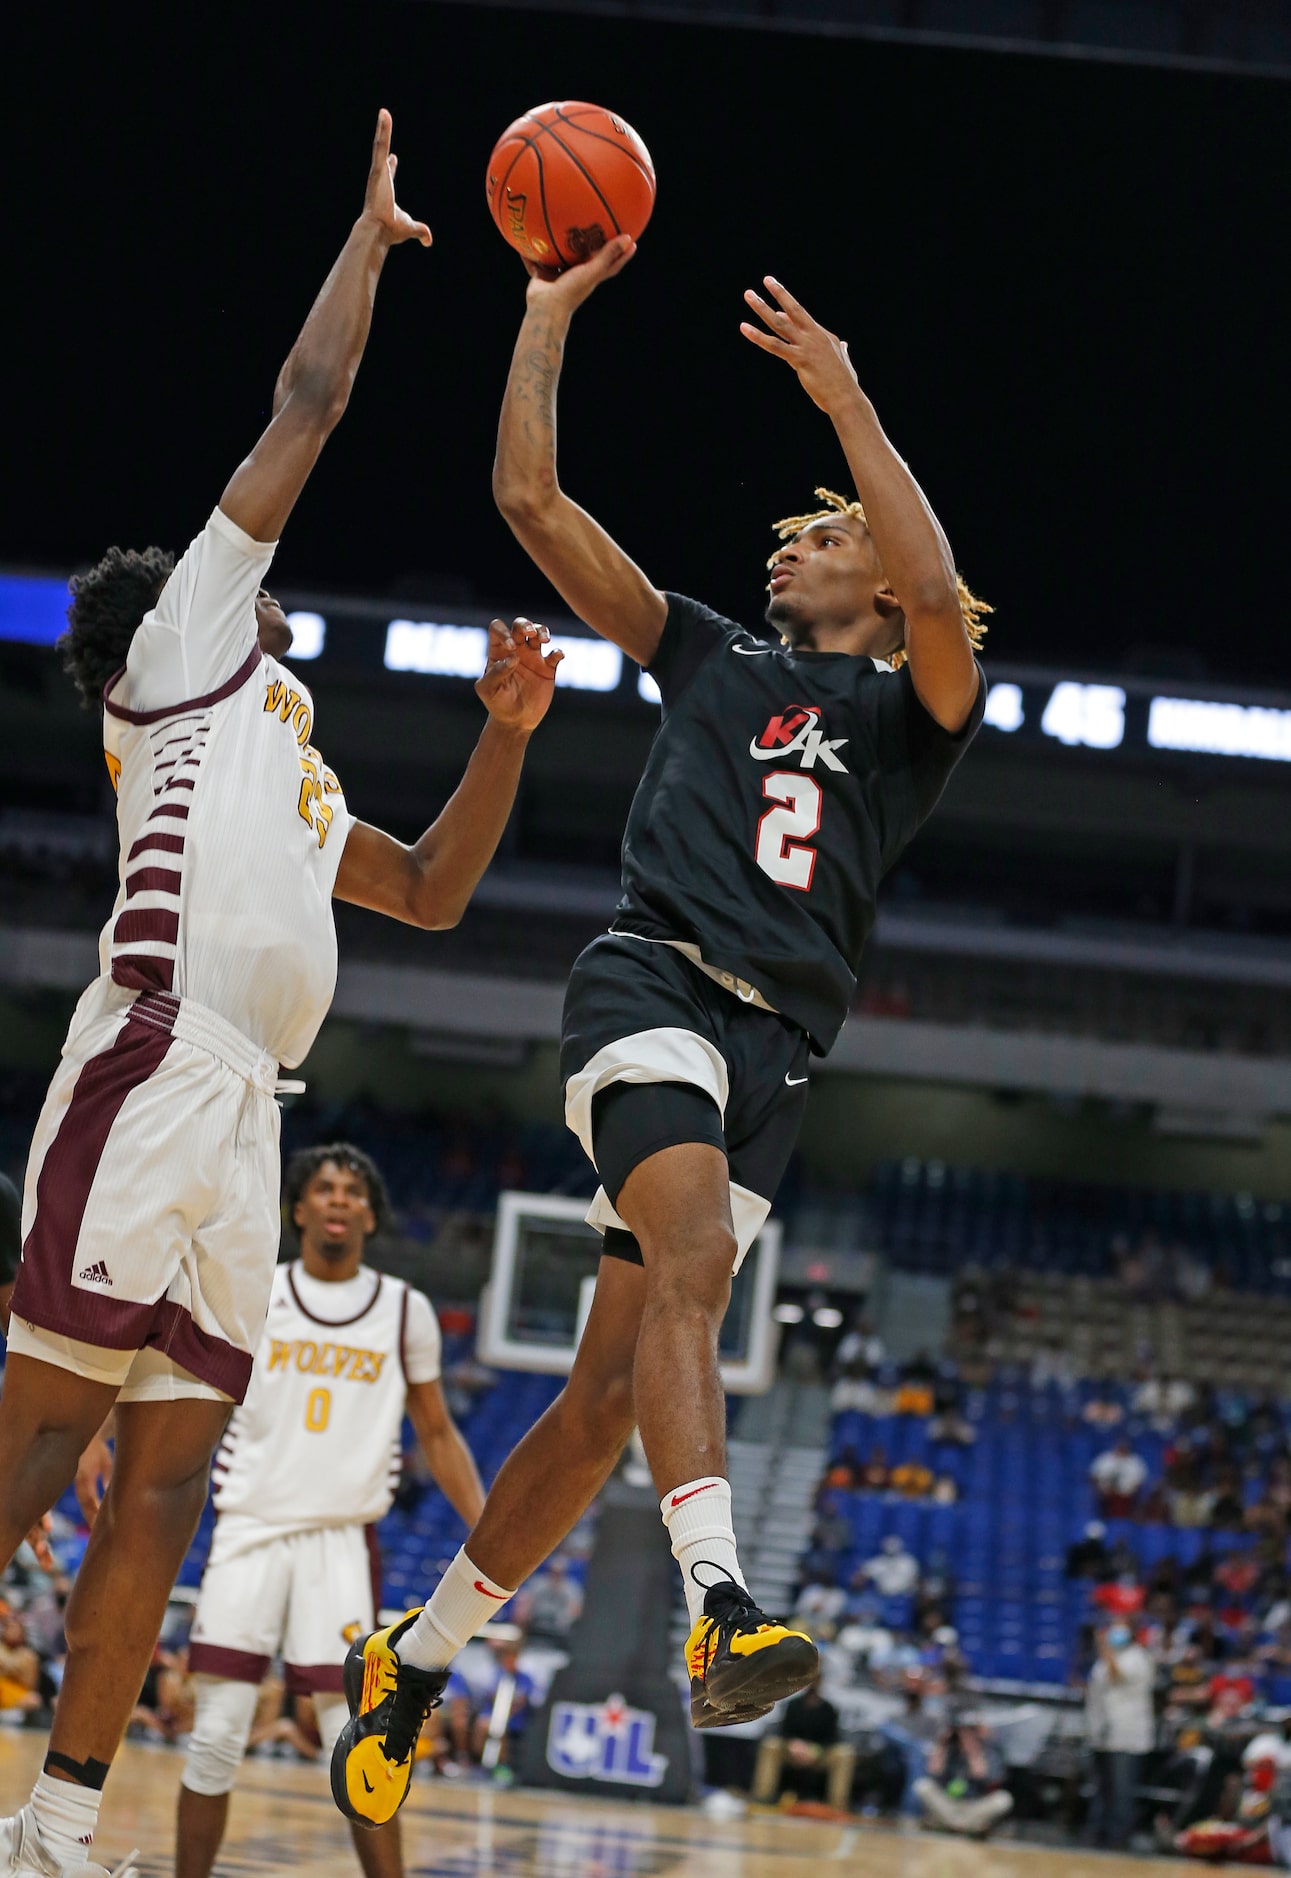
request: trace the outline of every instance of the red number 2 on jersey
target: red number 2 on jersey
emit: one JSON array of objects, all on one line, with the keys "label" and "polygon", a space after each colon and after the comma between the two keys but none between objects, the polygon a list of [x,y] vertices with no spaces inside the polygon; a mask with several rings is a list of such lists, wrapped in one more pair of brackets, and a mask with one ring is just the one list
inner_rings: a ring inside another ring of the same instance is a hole
[{"label": "red number 2 on jersey", "polygon": [[817,853],[809,839],[819,831],[822,808],[822,790],[812,777],[798,772],[775,771],[762,778],[762,794],[775,805],[763,812],[758,825],[755,849],[756,863],[774,882],[804,892],[810,890]]}]

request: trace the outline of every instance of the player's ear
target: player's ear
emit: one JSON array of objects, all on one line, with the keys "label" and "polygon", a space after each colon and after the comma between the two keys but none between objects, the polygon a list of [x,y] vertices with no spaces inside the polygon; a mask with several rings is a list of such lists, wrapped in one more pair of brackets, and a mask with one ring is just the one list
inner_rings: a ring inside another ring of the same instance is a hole
[{"label": "player's ear", "polygon": [[304,1222],[304,1207],[303,1198],[294,1204],[292,1211],[292,1221],[299,1233],[303,1228]]},{"label": "player's ear", "polygon": [[894,619],[902,614],[902,607],[895,593],[887,581],[875,591],[873,603],[876,611],[884,620]]}]

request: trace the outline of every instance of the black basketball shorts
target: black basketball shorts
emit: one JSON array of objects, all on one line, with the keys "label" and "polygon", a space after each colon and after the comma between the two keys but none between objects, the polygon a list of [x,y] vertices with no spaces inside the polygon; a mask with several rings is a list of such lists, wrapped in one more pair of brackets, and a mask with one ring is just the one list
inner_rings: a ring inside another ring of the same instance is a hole
[{"label": "black basketball shorts", "polygon": [[596,1167],[602,1183],[587,1218],[606,1233],[605,1252],[640,1264],[642,1253],[613,1204],[634,1167],[666,1147],[693,1142],[710,1143],[728,1156],[732,1220],[737,1241],[736,1271],[760,1231],[800,1131],[807,1098],[809,1041],[801,1027],[718,983],[673,946],[613,931],[597,938],[576,961],[565,998],[561,1055],[566,1119]]}]

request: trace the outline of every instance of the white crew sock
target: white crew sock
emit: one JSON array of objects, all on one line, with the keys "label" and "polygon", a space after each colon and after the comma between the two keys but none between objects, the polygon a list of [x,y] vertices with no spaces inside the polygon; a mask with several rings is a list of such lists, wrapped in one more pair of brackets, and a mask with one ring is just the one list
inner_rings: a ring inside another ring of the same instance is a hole
[{"label": "white crew sock", "polygon": [[464,1548],[457,1553],[421,1615],[396,1646],[400,1661],[424,1669],[445,1668],[472,1637],[499,1613],[504,1605],[516,1592],[494,1583],[471,1562]]},{"label": "white crew sock", "polygon": [[692,1627],[702,1614],[705,1591],[712,1585],[725,1579],[745,1583],[739,1564],[732,1524],[730,1483],[722,1477],[706,1477],[681,1485],[661,1500],[660,1511],[670,1536],[672,1552],[681,1569],[686,1600]]},{"label": "white crew sock", "polygon": [[32,1792],[31,1806],[43,1846],[57,1857],[61,1864],[79,1861],[92,1845],[102,1799],[101,1791],[52,1777],[42,1772]]}]

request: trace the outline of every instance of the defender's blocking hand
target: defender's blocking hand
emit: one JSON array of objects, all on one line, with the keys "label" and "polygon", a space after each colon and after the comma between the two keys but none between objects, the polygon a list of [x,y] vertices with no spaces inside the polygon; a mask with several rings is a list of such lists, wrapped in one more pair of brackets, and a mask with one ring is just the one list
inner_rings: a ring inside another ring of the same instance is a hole
[{"label": "defender's blocking hand", "polygon": [[830,414],[856,395],[859,388],[856,372],[850,360],[847,343],[816,321],[775,277],[766,276],[763,283],[779,305],[773,306],[753,289],[745,292],[744,299],[765,323],[768,332],[746,320],[739,325],[743,335],[761,349],[785,360],[795,370],[803,387],[818,407]]},{"label": "defender's blocking hand", "polygon": [[556,649],[546,650],[550,640],[549,630],[522,617],[516,619],[510,629],[501,619],[492,620],[489,630],[489,657],[484,674],[475,689],[495,722],[517,730],[532,731],[545,715],[555,689],[555,671],[564,654]]},{"label": "defender's blocking hand", "polygon": [[414,238],[426,247],[431,245],[432,235],[427,225],[415,220],[399,207],[395,199],[394,182],[399,158],[391,153],[392,119],[389,110],[379,110],[363,210],[364,215],[380,224],[392,246]]}]

